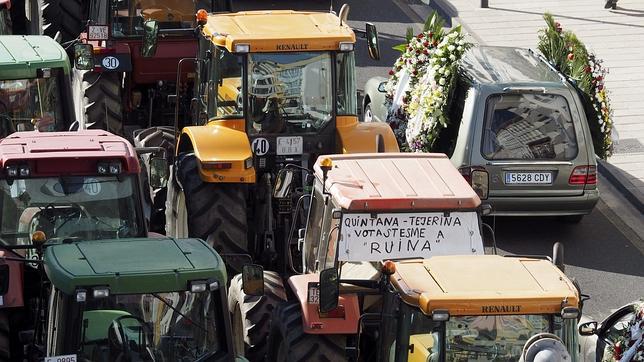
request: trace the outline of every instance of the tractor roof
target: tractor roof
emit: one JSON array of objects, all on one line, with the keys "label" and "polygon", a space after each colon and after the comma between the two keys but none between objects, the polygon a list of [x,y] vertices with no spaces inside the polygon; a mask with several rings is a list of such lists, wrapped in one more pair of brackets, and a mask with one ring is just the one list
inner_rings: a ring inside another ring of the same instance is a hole
[{"label": "tractor roof", "polygon": [[47,36],[36,36],[4,35],[0,37],[0,80],[36,78],[38,69],[49,68],[62,68],[67,75],[70,71],[70,66],[66,52],[55,40]]},{"label": "tractor roof", "polygon": [[211,37],[211,41],[217,45],[222,46],[233,52],[236,44],[250,44],[250,52],[273,52],[339,50],[339,42],[348,42],[355,43],[355,35],[350,26],[345,23],[341,24],[340,20],[335,14],[323,12],[314,12],[283,10],[275,10],[271,11],[254,11],[231,13],[213,14],[209,15],[207,24],[202,28],[205,36]]},{"label": "tractor roof", "polygon": [[189,281],[215,279],[224,287],[227,279],[223,260],[210,246],[200,239],[182,239],[161,238],[157,239],[122,239],[87,241],[53,245],[46,248],[44,259],[46,272],[55,287],[67,294],[72,294],[78,287],[107,286],[112,294],[130,294],[179,291],[189,290]]},{"label": "tractor roof", "polygon": [[13,133],[0,141],[0,168],[11,163],[21,163],[28,162],[32,171],[32,176],[55,176],[63,174],[95,174],[97,161],[114,160],[122,160],[123,172],[139,174],[140,170],[136,152],[129,142],[123,138],[101,130],[81,130],[72,132],[42,132],[34,131]]},{"label": "tractor roof", "polygon": [[472,209],[480,206],[480,199],[447,157],[443,154],[421,153],[376,153],[372,154],[355,154],[320,156],[314,167],[316,177],[320,180],[324,179],[320,165],[321,159],[330,158],[333,164],[332,169],[328,172],[326,184],[327,188],[340,207],[350,211],[413,210],[445,210]]},{"label": "tractor roof", "polygon": [[452,315],[519,314],[536,314],[559,313],[564,306],[578,307],[579,298],[575,286],[551,261],[544,259],[521,257],[504,257],[496,255],[478,255],[474,256],[438,256],[423,260],[410,260],[396,263],[396,273],[392,277],[392,281],[397,287],[406,303],[419,307],[425,314],[431,314],[434,309],[446,309]]}]

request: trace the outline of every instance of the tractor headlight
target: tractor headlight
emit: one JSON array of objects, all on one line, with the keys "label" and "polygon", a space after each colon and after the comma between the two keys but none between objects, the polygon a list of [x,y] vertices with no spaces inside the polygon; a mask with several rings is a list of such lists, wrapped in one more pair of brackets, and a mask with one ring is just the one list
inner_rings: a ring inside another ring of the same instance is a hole
[{"label": "tractor headlight", "polygon": [[450,316],[448,311],[446,310],[437,309],[437,310],[432,311],[432,320],[437,321],[448,321]]},{"label": "tractor headlight", "polygon": [[248,158],[244,160],[244,165],[245,169],[249,169],[249,168],[253,167],[253,158],[251,157]]},{"label": "tractor headlight", "polygon": [[578,317],[580,312],[578,308],[574,307],[563,307],[561,311],[561,317],[564,319],[575,319]]},{"label": "tractor headlight", "polygon": [[200,280],[202,281],[194,281],[190,282],[190,291],[193,293],[199,293],[204,292],[208,290],[208,284],[206,281]]},{"label": "tractor headlight", "polygon": [[250,49],[250,45],[248,44],[235,44],[234,49],[235,52],[238,53],[249,53]]},{"label": "tractor headlight", "polygon": [[354,43],[350,42],[340,42],[339,45],[339,50],[342,52],[346,52],[353,51],[354,49]]},{"label": "tractor headlight", "polygon": [[98,287],[93,289],[93,297],[96,298],[105,298],[109,297],[110,293],[110,292],[109,288],[105,287]]}]

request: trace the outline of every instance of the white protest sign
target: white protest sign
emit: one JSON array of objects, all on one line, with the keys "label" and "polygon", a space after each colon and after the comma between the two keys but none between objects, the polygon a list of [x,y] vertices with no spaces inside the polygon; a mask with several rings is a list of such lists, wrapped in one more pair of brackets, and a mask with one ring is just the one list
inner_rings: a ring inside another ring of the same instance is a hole
[{"label": "white protest sign", "polygon": [[474,212],[451,212],[448,216],[440,211],[430,213],[381,213],[374,216],[368,213],[344,214],[341,222],[338,260],[343,261],[379,261],[389,259],[424,258],[440,255],[463,255],[484,254],[484,249],[478,222],[478,215]]}]

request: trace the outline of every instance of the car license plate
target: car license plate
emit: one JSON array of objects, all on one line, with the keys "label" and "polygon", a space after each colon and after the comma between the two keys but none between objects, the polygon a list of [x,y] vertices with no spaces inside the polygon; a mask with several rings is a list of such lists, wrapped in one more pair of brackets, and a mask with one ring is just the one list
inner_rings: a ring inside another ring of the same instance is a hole
[{"label": "car license plate", "polygon": [[552,184],[552,172],[505,172],[505,184]]},{"label": "car license plate", "polygon": [[277,149],[276,151],[277,155],[294,155],[303,153],[303,138],[298,136],[293,137],[277,137]]},{"label": "car license plate", "polygon": [[90,25],[88,31],[88,40],[107,40],[109,37],[109,27],[106,25]]}]

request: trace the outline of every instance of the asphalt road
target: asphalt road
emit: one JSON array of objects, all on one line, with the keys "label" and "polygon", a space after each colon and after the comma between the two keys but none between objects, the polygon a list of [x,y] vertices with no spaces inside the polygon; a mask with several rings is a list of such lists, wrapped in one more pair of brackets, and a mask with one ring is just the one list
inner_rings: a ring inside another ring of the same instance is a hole
[{"label": "asphalt road", "polygon": [[[644,217],[640,214],[628,219],[622,216],[629,211],[619,205],[623,201],[617,201],[618,206],[612,209],[602,200],[592,214],[586,217],[577,225],[564,224],[553,218],[497,218],[495,222],[497,244],[500,254],[551,255],[554,242],[562,242],[565,247],[566,274],[579,280],[583,293],[591,295],[591,299],[586,303],[584,313],[599,318],[606,315],[613,309],[644,296],[644,241],[626,225],[633,227],[633,223],[644,223]],[[378,63],[368,58],[365,39],[359,39],[356,49],[358,89],[362,88],[367,79],[376,75],[386,76],[398,53],[390,48],[403,42],[407,27],[414,26],[417,32],[421,29],[420,18],[411,8],[425,6],[418,4],[407,4],[406,0],[375,0],[369,1],[347,0],[350,7],[349,22],[354,28],[364,29],[364,22],[373,22],[379,31],[382,58]],[[329,10],[331,1],[275,1],[257,0],[234,2],[235,10],[268,9]],[[605,196],[615,192],[609,187],[602,187],[600,182],[600,189]],[[342,4],[337,1],[333,6],[337,12]]]}]

